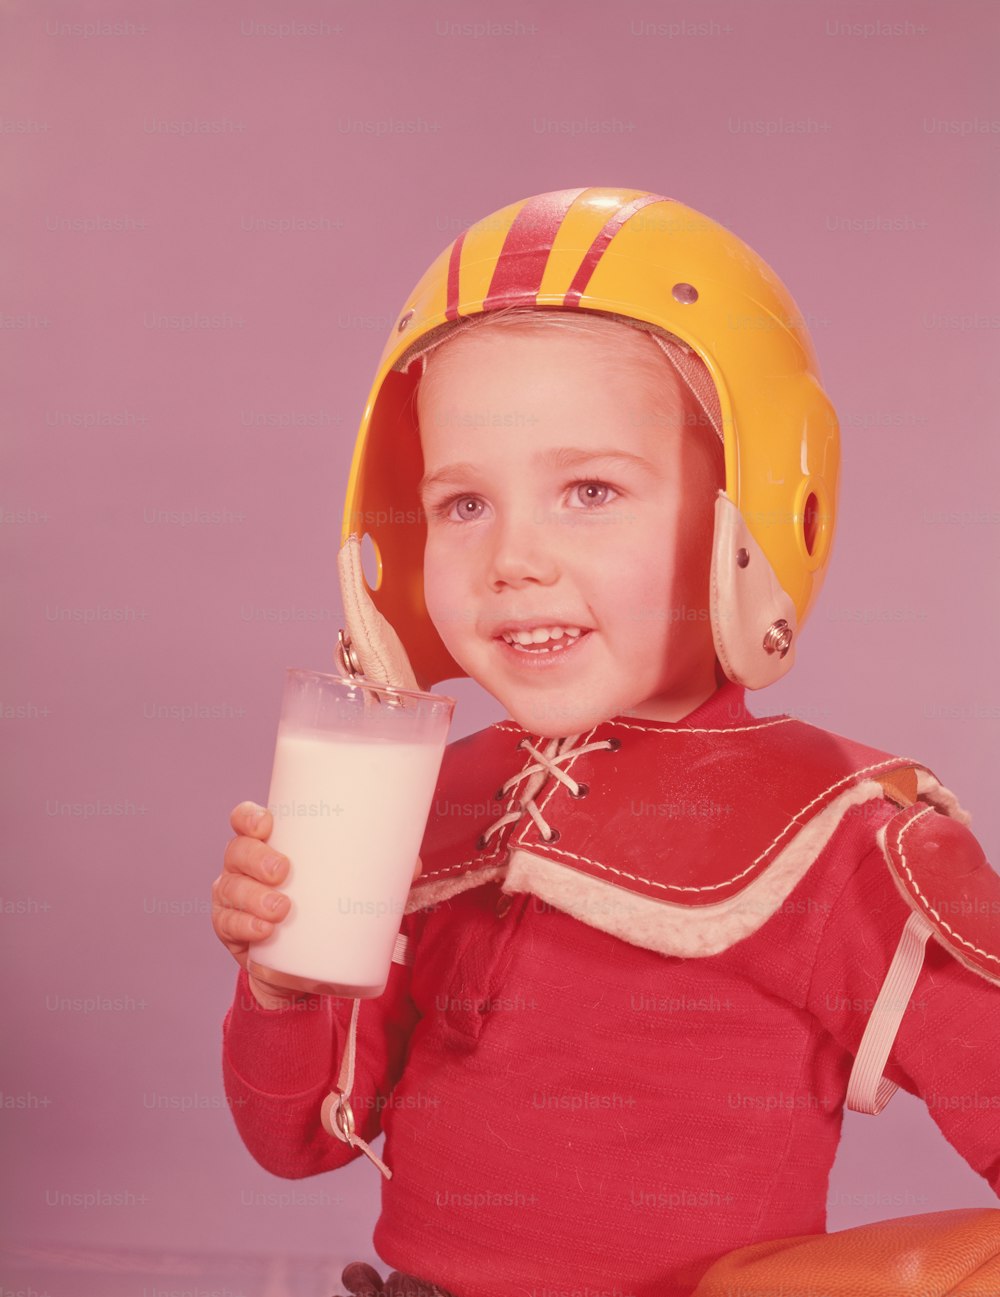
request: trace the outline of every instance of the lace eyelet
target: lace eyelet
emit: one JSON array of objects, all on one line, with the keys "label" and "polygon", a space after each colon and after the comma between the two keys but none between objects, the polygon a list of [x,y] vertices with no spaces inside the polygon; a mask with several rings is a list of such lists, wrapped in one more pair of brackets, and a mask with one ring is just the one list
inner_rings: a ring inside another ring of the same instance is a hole
[{"label": "lace eyelet", "polygon": [[494,794],[494,800],[500,802],[505,801],[508,795],[503,787],[499,787]]},{"label": "lace eyelet", "polygon": [[576,799],[581,799],[587,796],[590,790],[590,785],[584,782],[579,782],[576,793],[570,790],[568,795]]},{"label": "lace eyelet", "polygon": [[544,843],[551,844],[558,841],[561,835],[558,829],[552,829],[548,838],[543,840]]},{"label": "lace eyelet", "polygon": [[621,748],[621,742],[619,739],[612,737],[607,740],[607,746],[612,750],[617,750]]}]

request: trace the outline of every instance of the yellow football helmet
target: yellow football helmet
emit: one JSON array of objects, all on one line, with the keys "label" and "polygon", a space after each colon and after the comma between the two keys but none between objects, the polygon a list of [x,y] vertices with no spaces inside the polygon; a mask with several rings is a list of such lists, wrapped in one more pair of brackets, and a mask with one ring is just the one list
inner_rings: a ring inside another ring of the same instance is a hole
[{"label": "yellow football helmet", "polygon": [[[710,604],[715,649],[727,677],[754,690],[775,681],[793,665],[796,636],[821,586],[833,538],[839,470],[839,432],[836,414],[822,387],[812,340],[791,294],[762,259],[725,227],[673,199],[634,189],[586,188],[550,192],[512,203],[465,229],[434,261],[406,300],[382,353],[357,437],[347,490],[338,565],[348,630],[338,649],[340,667],[383,683],[426,689],[465,673],[447,651],[427,613],[423,595],[424,518],[416,491],[423,467],[413,396],[424,365],[409,363],[472,316],[512,306],[598,312],[623,318],[664,339],[690,386],[694,367],[712,378],[714,421],[721,415],[726,482],[716,501]],[[373,588],[363,576],[361,544],[366,535],[374,546],[377,574]],[[683,365],[684,354],[696,356],[702,365]]]}]

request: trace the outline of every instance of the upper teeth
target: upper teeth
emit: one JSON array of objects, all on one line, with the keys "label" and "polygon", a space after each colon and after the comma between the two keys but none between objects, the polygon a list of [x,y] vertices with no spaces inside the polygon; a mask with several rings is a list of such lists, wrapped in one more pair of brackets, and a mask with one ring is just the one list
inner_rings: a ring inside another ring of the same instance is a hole
[{"label": "upper teeth", "polygon": [[581,634],[581,628],[553,626],[555,627],[538,627],[530,631],[503,631],[503,638],[508,642],[514,642],[524,645],[535,643],[543,643],[550,639],[558,639],[564,634],[575,638]]}]

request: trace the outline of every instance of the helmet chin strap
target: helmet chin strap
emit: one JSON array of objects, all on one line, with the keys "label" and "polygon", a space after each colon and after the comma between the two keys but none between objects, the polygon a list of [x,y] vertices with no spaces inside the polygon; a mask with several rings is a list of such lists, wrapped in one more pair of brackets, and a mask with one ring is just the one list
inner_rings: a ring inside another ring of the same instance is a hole
[{"label": "helmet chin strap", "polygon": [[348,659],[337,663],[348,674],[359,674],[376,683],[399,689],[420,690],[406,651],[396,631],[371,600],[363,574],[360,537],[351,534],[338,552],[338,571],[348,638]]}]

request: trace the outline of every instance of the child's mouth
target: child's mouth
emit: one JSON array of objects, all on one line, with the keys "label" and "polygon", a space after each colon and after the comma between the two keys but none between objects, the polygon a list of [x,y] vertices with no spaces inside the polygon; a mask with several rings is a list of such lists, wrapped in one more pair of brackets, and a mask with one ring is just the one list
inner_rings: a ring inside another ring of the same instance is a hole
[{"label": "child's mouth", "polygon": [[564,630],[561,636],[544,641],[525,644],[509,641],[500,636],[496,641],[504,655],[524,666],[543,667],[554,665],[577,652],[581,643],[589,636],[590,630],[581,628],[573,635]]}]

